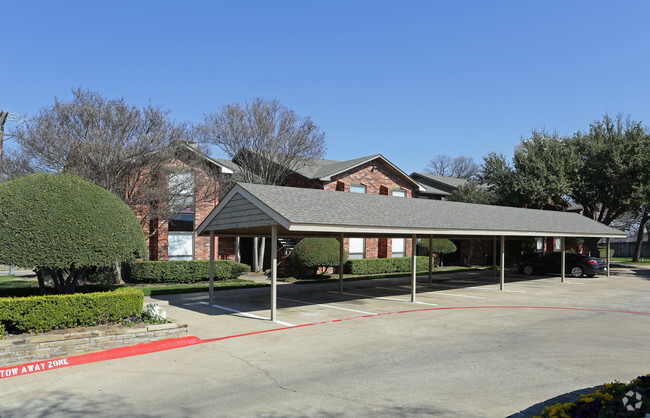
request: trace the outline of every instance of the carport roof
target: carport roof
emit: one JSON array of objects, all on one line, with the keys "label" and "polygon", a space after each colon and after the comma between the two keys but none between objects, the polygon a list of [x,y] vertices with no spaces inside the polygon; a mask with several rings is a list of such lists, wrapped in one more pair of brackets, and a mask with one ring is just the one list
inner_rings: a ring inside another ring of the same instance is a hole
[{"label": "carport roof", "polygon": [[339,236],[342,232],[345,236],[372,237],[405,237],[415,234],[453,237],[506,236],[607,237],[626,237],[625,233],[574,213],[484,205],[445,201],[404,198],[381,195],[348,193],[335,191],[238,183],[208,216],[197,229],[198,235],[207,235],[213,230],[217,236],[271,236],[271,226],[277,225],[277,236]]}]

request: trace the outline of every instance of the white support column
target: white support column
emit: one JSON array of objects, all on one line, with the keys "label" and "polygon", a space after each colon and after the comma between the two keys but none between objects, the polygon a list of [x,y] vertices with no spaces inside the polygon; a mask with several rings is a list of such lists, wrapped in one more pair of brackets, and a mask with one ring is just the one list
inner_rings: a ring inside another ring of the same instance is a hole
[{"label": "white support column", "polygon": [[272,284],[271,297],[271,321],[276,321],[277,317],[276,311],[277,309],[277,225],[272,225],[271,236],[271,280]]},{"label": "white support column", "polygon": [[209,244],[209,302],[210,306],[214,304],[214,262],[215,236],[214,231],[210,231]]},{"label": "white support column", "polygon": [[610,242],[610,238],[608,238],[606,239],[607,247],[606,256],[607,272],[606,277],[610,277],[610,263],[611,259]]},{"label": "white support column", "polygon": [[235,261],[239,263],[241,263],[240,246],[240,237],[236,237],[235,240]]},{"label": "white support column", "polygon": [[429,255],[428,265],[429,271],[429,285],[432,285],[432,280],[433,260],[432,248],[433,242],[433,237],[431,234],[429,237],[429,247],[428,245],[429,251],[428,249]]},{"label": "white support column", "polygon": [[500,290],[504,290],[505,278],[505,236],[501,236],[500,239],[501,248],[500,265]]},{"label": "white support column", "polygon": [[564,242],[565,238],[563,237],[562,237],[560,245],[560,249],[562,253],[560,264],[560,277],[563,279],[559,280],[563,283],[564,283],[564,279],[566,276],[566,247],[564,246]]},{"label": "white support column", "polygon": [[339,292],[343,294],[343,282],[344,256],[345,251],[344,250],[344,233],[340,233],[340,238],[339,257],[340,255],[339,264]]},{"label": "white support column", "polygon": [[413,234],[411,239],[412,245],[412,257],[411,255],[412,260],[411,281],[411,302],[416,302],[416,287],[417,283],[416,278],[417,274],[416,255],[417,235]]},{"label": "white support column", "polygon": [[497,236],[494,236],[493,241],[493,262],[492,266],[493,272],[493,277],[496,281],[497,269]]}]

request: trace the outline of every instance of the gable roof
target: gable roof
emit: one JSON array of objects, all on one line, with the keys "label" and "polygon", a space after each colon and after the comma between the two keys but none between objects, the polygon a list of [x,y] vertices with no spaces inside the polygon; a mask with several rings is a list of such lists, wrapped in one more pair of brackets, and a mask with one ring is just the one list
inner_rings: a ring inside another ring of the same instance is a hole
[{"label": "gable roof", "polygon": [[[344,161],[333,160],[318,158],[309,158],[307,163],[295,171],[295,173],[309,180],[327,181],[331,181],[333,177],[346,171],[350,170],[374,160],[380,160],[391,170],[396,173],[409,183],[421,191],[425,190],[421,185],[410,177],[381,154],[375,154]],[[273,152],[265,157],[275,159]],[[237,167],[236,163],[230,162]]]},{"label": "gable roof", "polygon": [[233,170],[229,164],[223,163],[228,160],[215,159],[207,155],[199,149],[195,142],[189,141],[177,141],[176,144],[178,147],[191,152],[204,159],[209,163],[218,167],[222,173],[227,174],[233,174]]},{"label": "gable roof", "polygon": [[411,199],[380,195],[240,183],[236,185],[202,223],[197,229],[198,235],[207,235],[211,230],[222,236],[269,236],[271,225],[278,225],[278,236],[337,236],[343,232],[347,236],[371,237],[409,236],[413,234],[456,237],[529,236],[585,237],[625,237],[625,233],[574,213],[433,200]]},{"label": "gable roof", "polygon": [[414,172],[409,176],[424,186],[426,193],[441,195],[446,196],[450,194],[460,186],[466,184],[467,180],[459,178],[429,174],[425,173]]}]

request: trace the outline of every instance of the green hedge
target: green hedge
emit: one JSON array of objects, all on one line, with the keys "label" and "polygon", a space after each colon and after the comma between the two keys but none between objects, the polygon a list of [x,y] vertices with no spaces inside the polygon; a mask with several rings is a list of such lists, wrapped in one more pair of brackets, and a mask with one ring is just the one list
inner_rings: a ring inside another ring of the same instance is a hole
[{"label": "green hedge", "polygon": [[[209,280],[209,260],[193,260],[191,261],[136,261],[129,264],[128,282],[132,283],[192,283]],[[214,275],[214,280],[220,280],[235,279],[240,275],[250,271],[250,266],[243,264],[227,260],[215,260]]]},{"label": "green hedge", "polygon": [[[348,260],[343,267],[346,274],[365,275],[370,274],[379,274],[397,272],[410,272],[412,264],[411,257],[397,257],[394,258],[359,259]],[[416,271],[428,271],[429,257],[423,256],[416,257]]]},{"label": "green hedge", "polygon": [[94,326],[99,324],[115,322],[123,318],[140,315],[143,307],[143,292],[137,289],[129,288],[121,288],[114,291],[94,293],[65,295],[53,295],[10,298],[0,298],[0,322],[10,333],[33,332],[45,332],[55,329],[63,329],[84,326]]}]

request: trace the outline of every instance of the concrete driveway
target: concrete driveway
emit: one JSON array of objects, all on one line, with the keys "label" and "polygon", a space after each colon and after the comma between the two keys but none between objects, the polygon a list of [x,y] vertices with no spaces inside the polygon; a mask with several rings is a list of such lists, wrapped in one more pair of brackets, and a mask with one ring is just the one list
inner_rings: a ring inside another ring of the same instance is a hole
[{"label": "concrete driveway", "polygon": [[216,307],[206,305],[207,294],[165,296],[169,317],[190,324],[190,334],[203,339],[232,336],[227,339],[167,351],[89,364],[0,380],[0,417],[37,416],[320,416],[506,416],[560,394],[615,380],[625,381],[650,372],[650,270],[616,269],[611,277],[560,280],[559,276],[529,278],[509,273],[505,292],[500,290],[491,272],[454,273],[435,277],[434,286],[428,286],[427,279],[421,276],[417,304],[409,303],[408,277],[346,283],[345,294],[338,294],[336,285],[287,285],[279,286],[278,317],[285,325],[254,318],[268,316],[269,289],[217,292]]}]

